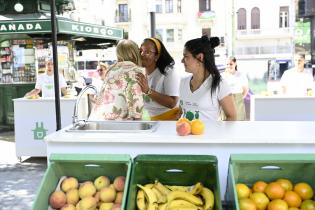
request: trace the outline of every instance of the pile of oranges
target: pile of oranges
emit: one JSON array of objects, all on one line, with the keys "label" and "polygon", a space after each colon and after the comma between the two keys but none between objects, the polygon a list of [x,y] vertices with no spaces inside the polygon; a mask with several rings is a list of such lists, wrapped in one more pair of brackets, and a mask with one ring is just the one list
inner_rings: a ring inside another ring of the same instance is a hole
[{"label": "pile of oranges", "polygon": [[185,118],[180,118],[176,123],[176,128],[177,134],[181,136],[185,136],[191,134],[196,135],[200,135],[204,133],[205,125],[200,119],[195,119],[191,121],[189,119]]},{"label": "pile of oranges", "polygon": [[255,182],[251,188],[245,184],[241,183],[236,184],[236,189],[240,210],[315,210],[315,202],[313,198],[314,193],[312,187],[308,183],[302,182],[297,183],[293,184],[290,180],[282,178],[269,183],[263,181],[259,181]]}]

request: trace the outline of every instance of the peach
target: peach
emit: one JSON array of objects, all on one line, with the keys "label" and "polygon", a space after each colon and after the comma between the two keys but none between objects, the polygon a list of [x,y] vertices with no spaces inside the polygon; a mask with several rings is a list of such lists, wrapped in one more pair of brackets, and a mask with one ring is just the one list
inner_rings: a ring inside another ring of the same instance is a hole
[{"label": "peach", "polygon": [[110,210],[121,210],[121,204],[114,204],[111,208]]},{"label": "peach", "polygon": [[114,189],[110,187],[104,187],[106,188],[102,188],[100,192],[100,199],[101,201],[106,203],[108,202],[112,202],[114,201],[116,197],[116,193],[115,189]]},{"label": "peach", "polygon": [[76,210],[76,207],[72,204],[67,204],[60,209],[61,210]]},{"label": "peach", "polygon": [[58,209],[63,207],[66,203],[66,196],[64,192],[62,191],[55,191],[50,195],[49,202],[50,206],[53,208],[54,208]]},{"label": "peach", "polygon": [[66,178],[62,181],[61,186],[62,191],[67,192],[72,189],[77,189],[79,185],[78,180],[74,177],[69,177],[67,178]]},{"label": "peach", "polygon": [[91,181],[87,181],[85,182],[80,186],[79,191],[79,195],[82,200],[85,197],[90,197],[94,195],[96,193],[96,189],[94,185]]},{"label": "peach", "polygon": [[121,204],[122,202],[123,196],[123,192],[117,192],[116,197],[114,203],[118,203]]},{"label": "peach", "polygon": [[116,191],[120,191],[119,192],[124,190],[125,182],[125,177],[123,176],[119,176],[115,178],[113,183],[114,187],[116,190]]},{"label": "peach", "polygon": [[106,187],[108,187],[110,184],[110,179],[108,177],[104,176],[100,176],[96,178],[94,182],[94,184],[96,188],[98,191],[103,188]]},{"label": "peach", "polygon": [[183,136],[189,135],[191,132],[191,127],[190,123],[186,122],[187,121],[184,121],[176,123],[176,131],[178,135]]},{"label": "peach", "polygon": [[100,208],[99,206],[99,210],[110,210],[114,204],[115,203],[101,203]]},{"label": "peach", "polygon": [[66,193],[67,203],[70,204],[76,205],[78,202],[80,198],[79,196],[79,192],[78,189],[72,189],[70,190]]},{"label": "peach", "polygon": [[87,210],[91,209],[92,210],[96,209],[97,205],[97,203],[94,197],[84,197],[79,203],[79,209],[82,210]]}]

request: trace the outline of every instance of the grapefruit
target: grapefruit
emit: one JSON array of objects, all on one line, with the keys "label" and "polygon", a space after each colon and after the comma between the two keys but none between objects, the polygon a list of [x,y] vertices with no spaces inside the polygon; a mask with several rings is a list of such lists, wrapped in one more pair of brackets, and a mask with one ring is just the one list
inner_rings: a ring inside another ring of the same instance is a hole
[{"label": "grapefruit", "polygon": [[283,187],[277,182],[272,182],[268,184],[265,190],[265,192],[267,195],[271,200],[278,199],[282,199],[285,193],[285,191]]},{"label": "grapefruit", "polygon": [[294,186],[294,190],[302,199],[303,200],[307,200],[312,198],[314,194],[312,187],[308,184],[303,182],[299,183],[298,183]]}]

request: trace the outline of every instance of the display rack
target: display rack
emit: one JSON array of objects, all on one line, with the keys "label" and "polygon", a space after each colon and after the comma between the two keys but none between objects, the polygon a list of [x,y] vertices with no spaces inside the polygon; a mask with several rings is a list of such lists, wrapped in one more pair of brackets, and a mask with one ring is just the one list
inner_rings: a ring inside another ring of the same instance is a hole
[{"label": "display rack", "polygon": [[4,46],[6,47],[0,46],[0,59],[1,65],[0,82],[7,83],[13,82],[12,81],[12,51],[11,51],[10,47]]}]

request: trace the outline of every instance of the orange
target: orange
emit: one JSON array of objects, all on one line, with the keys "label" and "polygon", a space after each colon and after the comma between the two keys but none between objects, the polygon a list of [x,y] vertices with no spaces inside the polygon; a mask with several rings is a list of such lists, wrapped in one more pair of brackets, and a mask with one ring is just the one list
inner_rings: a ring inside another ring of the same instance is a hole
[{"label": "orange", "polygon": [[270,199],[272,200],[276,199],[280,199],[284,197],[285,192],[284,188],[277,182],[273,182],[269,183],[265,189],[265,192]]},{"label": "orange", "polygon": [[247,198],[248,198],[251,192],[251,191],[248,186],[242,183],[238,183],[237,185],[236,183],[236,190],[238,198],[238,199]]},{"label": "orange", "polygon": [[307,200],[312,198],[314,194],[312,187],[308,184],[306,183],[300,182],[302,183],[298,183],[294,186],[294,190],[302,199],[303,200]]},{"label": "orange", "polygon": [[286,179],[282,179],[284,178],[276,180],[276,182],[280,183],[280,184],[285,190],[286,191],[291,191],[293,188],[292,182],[290,180]]},{"label": "orange", "polygon": [[289,207],[299,207],[301,205],[302,201],[301,197],[295,192],[293,191],[286,191],[285,195],[284,196],[283,200],[286,201]]},{"label": "orange", "polygon": [[289,207],[289,209],[287,210],[299,210],[299,208],[293,207]]},{"label": "orange", "polygon": [[196,120],[192,120],[191,125],[191,133],[194,135],[198,135],[203,134],[205,128],[205,124],[200,120],[198,119],[194,119]]},{"label": "orange", "polygon": [[251,199],[247,198],[244,198],[239,200],[239,204],[240,210],[257,210],[255,203]]},{"label": "orange", "polygon": [[268,205],[268,210],[288,210],[288,204],[284,201],[280,199],[274,199],[276,200],[272,200]]},{"label": "orange", "polygon": [[250,195],[250,199],[253,200],[258,210],[265,210],[267,207],[269,203],[269,200],[267,196],[262,192],[255,192],[251,194]]},{"label": "orange", "polygon": [[263,181],[258,181],[256,182],[255,182],[252,188],[253,192],[264,192],[265,189],[267,185],[267,183]]},{"label": "orange", "polygon": [[315,210],[315,202],[312,200],[307,200],[303,201],[300,207],[301,209],[306,210]]}]

